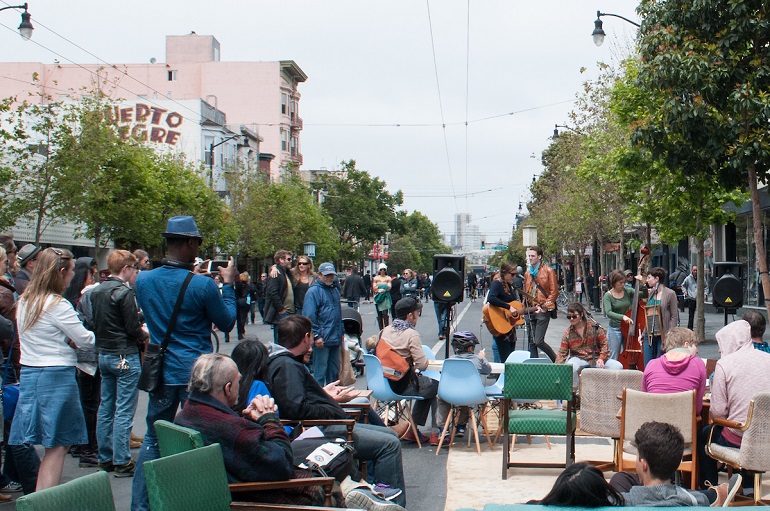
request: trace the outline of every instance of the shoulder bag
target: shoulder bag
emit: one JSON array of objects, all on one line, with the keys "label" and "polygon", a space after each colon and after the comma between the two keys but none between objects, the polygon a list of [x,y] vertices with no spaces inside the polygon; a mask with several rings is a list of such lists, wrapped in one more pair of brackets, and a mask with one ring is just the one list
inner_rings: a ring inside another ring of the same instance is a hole
[{"label": "shoulder bag", "polygon": [[147,347],[144,357],[140,379],[138,385],[138,389],[151,393],[157,390],[161,382],[163,356],[166,351],[179,314],[186,290],[194,274],[189,272],[182,286],[169,322],[167,330],[160,345],[150,343]]},{"label": "shoulder bag", "polygon": [[9,363],[11,362],[13,350],[13,340],[12,340],[5,366],[2,382],[2,404],[3,418],[6,420],[11,420],[14,416],[19,397],[20,390],[19,383],[7,384],[7,380],[9,368]]}]

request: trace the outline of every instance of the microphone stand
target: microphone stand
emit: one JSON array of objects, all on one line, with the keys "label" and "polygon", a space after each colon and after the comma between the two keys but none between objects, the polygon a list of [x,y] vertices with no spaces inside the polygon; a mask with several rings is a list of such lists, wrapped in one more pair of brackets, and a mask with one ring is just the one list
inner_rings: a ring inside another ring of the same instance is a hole
[{"label": "microphone stand", "polygon": [[[592,359],[590,367],[596,367],[596,362],[598,347],[598,334],[599,324],[593,317],[590,311],[586,310],[586,319],[591,321],[593,325],[593,340]],[[586,323],[586,328],[588,325]]]}]

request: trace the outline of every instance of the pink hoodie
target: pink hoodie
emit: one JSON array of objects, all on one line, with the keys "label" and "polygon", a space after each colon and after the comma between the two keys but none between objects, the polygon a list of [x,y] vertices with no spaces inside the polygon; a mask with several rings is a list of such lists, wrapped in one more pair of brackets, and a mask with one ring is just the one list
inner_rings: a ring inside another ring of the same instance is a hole
[{"label": "pink hoodie", "polygon": [[[760,392],[770,392],[770,381],[767,377],[770,372],[770,354],[754,349],[751,339],[750,326],[745,320],[739,320],[729,324],[717,332],[716,336],[719,346],[721,357],[716,365],[711,393],[711,415],[716,418],[723,418],[744,424],[747,417],[749,404],[753,397]],[[722,436],[735,445],[740,445],[743,432],[730,428],[724,428]]]},{"label": "pink hoodie", "polygon": [[642,383],[642,391],[647,392],[664,394],[694,390],[696,391],[696,413],[700,414],[703,402],[703,396],[705,392],[706,374],[705,364],[699,357],[688,356],[680,360],[670,361],[664,356],[651,360],[645,367]]}]

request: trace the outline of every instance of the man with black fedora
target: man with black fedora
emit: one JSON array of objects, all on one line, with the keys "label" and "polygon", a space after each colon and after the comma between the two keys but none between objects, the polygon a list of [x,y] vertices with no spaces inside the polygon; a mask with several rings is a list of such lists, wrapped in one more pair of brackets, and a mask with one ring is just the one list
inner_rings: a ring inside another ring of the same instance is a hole
[{"label": "man with black fedora", "polygon": [[30,243],[25,245],[18,251],[17,258],[20,267],[20,271],[15,278],[15,284],[16,292],[21,295],[29,283],[36,263],[37,256],[42,249],[42,247]]},{"label": "man with black fedora", "polygon": [[163,259],[160,267],[139,273],[136,280],[136,293],[137,303],[144,313],[150,336],[150,344],[161,344],[167,331],[175,305],[186,280],[194,272],[183,295],[180,309],[163,358],[161,382],[156,390],[150,393],[146,417],[147,429],[137,460],[132,492],[131,510],[150,510],[142,463],[160,457],[154,423],[158,419],[173,421],[178,409],[187,399],[187,386],[193,364],[201,354],[212,352],[211,336],[212,322],[220,331],[231,331],[236,320],[236,301],[233,285],[238,273],[232,258],[227,266],[219,269],[223,284],[221,293],[214,280],[200,273],[202,268],[193,265],[202,243],[202,237],[193,216],[176,216],[169,219],[163,236],[167,244],[167,257]]}]

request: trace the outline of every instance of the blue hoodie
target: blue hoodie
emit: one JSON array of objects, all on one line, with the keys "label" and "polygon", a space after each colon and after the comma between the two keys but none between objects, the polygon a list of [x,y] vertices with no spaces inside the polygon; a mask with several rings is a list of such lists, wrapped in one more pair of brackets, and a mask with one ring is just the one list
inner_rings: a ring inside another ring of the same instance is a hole
[{"label": "blue hoodie", "polygon": [[328,287],[321,279],[316,279],[305,296],[303,305],[302,314],[311,320],[314,337],[323,337],[324,345],[332,347],[340,345],[344,334],[344,329],[341,316],[340,293],[339,288],[333,285]]}]

